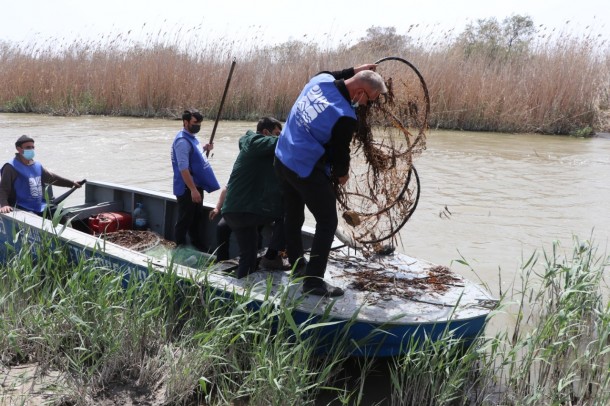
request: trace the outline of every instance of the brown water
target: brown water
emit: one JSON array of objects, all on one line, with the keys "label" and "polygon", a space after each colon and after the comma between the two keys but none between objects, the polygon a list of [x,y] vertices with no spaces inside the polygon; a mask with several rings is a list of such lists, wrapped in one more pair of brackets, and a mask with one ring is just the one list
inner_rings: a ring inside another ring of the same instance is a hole
[{"label": "brown water", "polygon": [[[610,139],[597,138],[585,139],[561,136],[522,135],[442,131],[431,131],[428,138],[428,148],[415,162],[421,181],[421,195],[418,208],[401,233],[402,246],[398,249],[410,255],[445,265],[463,256],[477,272],[475,276],[464,266],[453,264],[453,268],[468,277],[485,281],[494,293],[499,292],[499,274],[504,291],[514,279],[521,262],[536,250],[548,249],[553,241],[560,241],[567,253],[571,252],[573,234],[587,240],[592,236],[602,251],[606,249],[610,235],[610,217],[608,209],[610,198]],[[0,150],[7,161],[14,152],[14,141],[24,133],[36,139],[36,158],[48,169],[68,178],[107,181],[171,193],[170,145],[182,122],[174,120],[103,117],[57,117],[23,114],[0,114]],[[246,130],[255,128],[255,122],[230,121],[219,123],[210,160],[220,182],[226,182],[238,151],[237,141]],[[214,122],[208,121],[203,124],[201,139],[208,141]],[[218,192],[204,195],[206,200],[216,202]],[[79,190],[71,199],[78,199]]]}]

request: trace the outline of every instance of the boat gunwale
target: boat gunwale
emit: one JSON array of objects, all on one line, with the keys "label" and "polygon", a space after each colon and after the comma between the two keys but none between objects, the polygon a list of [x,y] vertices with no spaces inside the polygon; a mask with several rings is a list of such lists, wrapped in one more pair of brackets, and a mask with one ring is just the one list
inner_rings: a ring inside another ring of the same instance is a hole
[{"label": "boat gunwale", "polygon": [[[151,256],[105,240],[101,237],[88,234],[61,224],[54,226],[51,220],[43,218],[35,214],[17,209],[10,213],[2,215],[36,230],[56,236],[65,243],[69,245],[76,245],[85,250],[105,256],[109,256],[118,262],[127,262],[135,267],[145,268],[149,272],[157,267],[166,270],[171,264],[161,264],[162,261]],[[304,308],[296,307],[296,311],[317,316],[323,316],[328,311],[328,306],[332,306],[329,314],[332,320],[339,321],[347,321],[352,320],[359,323],[382,327],[386,329],[413,326],[429,327],[442,324],[464,323],[487,318],[491,310],[481,305],[480,314],[468,317],[450,318],[435,320],[412,321],[408,320],[398,321],[410,317],[406,312],[396,315],[385,322],[362,316],[360,307],[368,305],[364,302],[359,306],[355,306],[355,316],[345,317],[333,310],[336,305],[340,305],[342,298],[328,298],[308,299],[314,297],[309,295],[301,295],[294,300],[302,300],[309,305]],[[184,265],[175,263],[171,265],[180,277],[200,283],[201,279],[197,280],[196,276],[203,277],[208,283],[212,283],[212,288],[221,290],[229,294],[248,295],[254,300],[262,302],[271,298],[276,302],[281,300],[280,296],[270,295],[252,288],[257,285],[264,286],[271,278],[275,282],[279,282],[274,275],[278,272],[259,271],[258,280],[254,281],[247,279],[236,279],[231,276],[215,271],[213,267],[206,270],[200,270]],[[486,292],[473,282],[463,279],[466,283],[477,288],[482,294]],[[301,284],[290,281],[298,288]],[[455,315],[455,309],[448,314]],[[284,293],[277,290],[276,295]],[[486,299],[493,300],[489,294]],[[125,192],[132,189],[124,188]]]}]

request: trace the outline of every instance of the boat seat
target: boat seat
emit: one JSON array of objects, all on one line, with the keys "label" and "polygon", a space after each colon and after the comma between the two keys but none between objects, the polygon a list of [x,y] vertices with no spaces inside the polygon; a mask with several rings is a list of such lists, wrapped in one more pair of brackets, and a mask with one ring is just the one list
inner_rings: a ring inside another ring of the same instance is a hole
[{"label": "boat seat", "polygon": [[114,201],[112,202],[88,203],[80,205],[64,208],[62,218],[63,219],[71,221],[82,220],[86,219],[91,216],[107,212],[123,211],[123,203],[119,201]]}]

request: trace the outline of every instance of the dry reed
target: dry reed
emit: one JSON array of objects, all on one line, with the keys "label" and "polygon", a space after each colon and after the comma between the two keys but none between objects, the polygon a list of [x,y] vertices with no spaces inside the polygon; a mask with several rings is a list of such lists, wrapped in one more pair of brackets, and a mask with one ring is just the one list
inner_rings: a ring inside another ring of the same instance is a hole
[{"label": "dry reed", "polygon": [[606,43],[598,38],[565,34],[538,38],[528,51],[493,57],[483,54],[466,54],[465,50],[450,32],[399,45],[378,43],[366,38],[355,44],[340,44],[332,48],[295,40],[272,46],[261,45],[257,37],[245,41],[190,39],[194,28],[173,33],[160,32],[137,42],[127,33],[92,41],[65,43],[55,38],[32,44],[11,44],[0,41],[0,111],[65,115],[98,114],[152,117],[174,117],[185,108],[197,108],[208,118],[215,118],[232,58],[239,60],[222,114],[225,119],[252,119],[268,114],[285,119],[299,91],[310,76],[321,70],[332,70],[374,61],[387,56],[398,56],[408,60],[420,70],[429,87],[432,106],[430,124],[433,128],[510,132],[531,132],[588,135],[594,131],[610,131],[608,116],[610,92],[610,52]]}]

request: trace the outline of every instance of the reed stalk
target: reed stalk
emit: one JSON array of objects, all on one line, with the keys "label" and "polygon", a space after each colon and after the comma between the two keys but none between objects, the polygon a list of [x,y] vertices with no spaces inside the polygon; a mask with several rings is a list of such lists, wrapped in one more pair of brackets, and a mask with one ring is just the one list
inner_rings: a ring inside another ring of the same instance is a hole
[{"label": "reed stalk", "polygon": [[[210,271],[206,269],[186,280],[170,265],[166,272],[152,272],[143,280],[103,267],[94,257],[70,258],[54,236],[28,235],[22,230],[6,248],[8,260],[0,266],[0,369],[5,370],[20,364],[36,364],[36,381],[55,375],[53,387],[49,385],[47,398],[64,404],[89,405],[102,401],[116,385],[138,388],[166,404],[222,404],[277,405],[314,404],[322,395],[342,404],[366,404],[370,377],[382,361],[365,357],[358,359],[358,370],[349,381],[344,375],[349,364],[352,376],[354,361],[346,356],[353,344],[347,340],[347,322],[322,354],[316,346],[329,321],[324,316],[298,322],[293,318],[295,301],[287,289],[272,297],[269,282],[261,286],[267,293],[266,301],[254,301],[249,292],[238,295],[220,295],[206,282]],[[403,355],[385,360],[391,385],[386,400],[393,405],[604,405],[610,403],[610,309],[604,276],[610,259],[598,253],[594,243],[575,238],[572,253],[564,254],[556,243],[550,252],[534,253],[524,261],[513,290],[505,293],[491,319],[504,312],[515,316],[516,325],[492,336],[483,335],[467,346],[448,328],[439,339],[420,338],[405,342]],[[29,382],[24,376],[0,387],[0,404],[14,404],[13,388]],[[34,400],[22,397],[23,404]]]},{"label": "reed stalk", "polygon": [[179,30],[174,33],[149,34],[144,40],[135,40],[129,33],[110,34],[98,40],[75,40],[71,44],[54,38],[27,44],[0,43],[0,111],[66,115],[93,114],[176,118],[184,108],[199,109],[208,119],[214,119],[218,110],[229,65],[235,56],[237,64],[223,112],[223,119],[254,120],[266,114],[285,120],[298,94],[309,77],[322,70],[335,70],[370,62],[389,56],[398,56],[410,61],[420,70],[428,85],[432,108],[429,126],[434,128],[506,132],[535,132],[553,134],[589,135],[595,131],[610,131],[610,51],[606,42],[596,37],[567,34],[549,35],[543,33],[524,51],[499,54],[473,53],[450,31],[412,41],[390,42],[396,38],[363,38],[355,44],[345,42],[326,48],[317,43],[292,40],[278,45],[261,45],[255,40],[235,40],[202,38],[191,32]]}]

